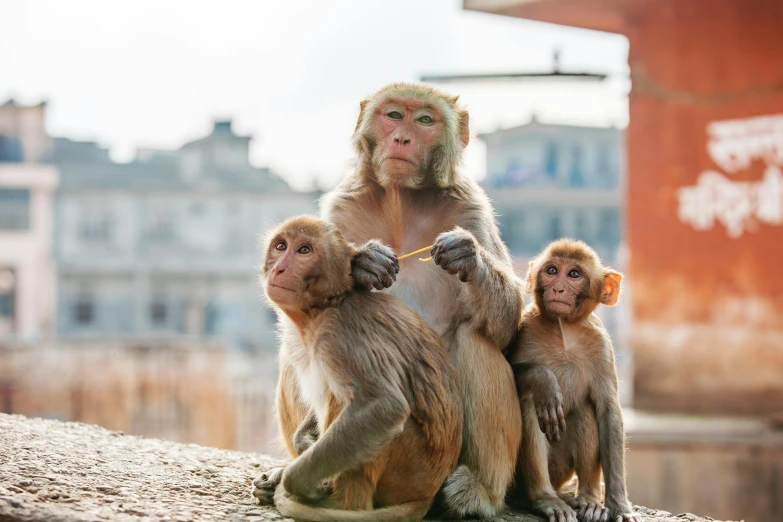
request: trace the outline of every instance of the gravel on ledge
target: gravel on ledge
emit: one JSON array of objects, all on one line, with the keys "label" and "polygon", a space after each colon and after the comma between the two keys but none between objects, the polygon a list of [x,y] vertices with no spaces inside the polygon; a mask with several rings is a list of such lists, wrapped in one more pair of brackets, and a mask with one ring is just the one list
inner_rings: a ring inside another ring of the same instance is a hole
[{"label": "gravel on ledge", "polygon": [[[159,521],[183,522],[208,520],[223,521],[289,521],[271,507],[257,505],[250,494],[252,479],[263,471],[283,462],[260,455],[126,435],[91,425],[0,414],[0,522],[46,522]],[[705,522],[713,520],[689,514],[672,515],[666,512],[637,507],[644,522]],[[528,514],[506,513],[496,521],[545,522],[542,518]]]}]

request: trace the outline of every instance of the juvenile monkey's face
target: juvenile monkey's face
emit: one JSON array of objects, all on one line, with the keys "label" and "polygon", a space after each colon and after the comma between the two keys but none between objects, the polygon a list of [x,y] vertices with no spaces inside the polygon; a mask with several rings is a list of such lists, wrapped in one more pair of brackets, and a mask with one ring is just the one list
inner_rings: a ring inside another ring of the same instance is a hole
[{"label": "juvenile monkey's face", "polygon": [[544,309],[550,314],[559,318],[568,318],[576,312],[581,300],[589,294],[590,282],[582,266],[574,261],[554,258],[546,261],[542,264],[538,276],[538,291],[542,298]]},{"label": "juvenile monkey's face", "polygon": [[278,234],[272,238],[268,247],[265,267],[264,271],[266,292],[269,298],[283,309],[301,308],[303,304],[303,299],[308,287],[308,282],[318,275],[318,256],[314,248],[314,242],[310,237],[288,234]]},{"label": "juvenile monkey's face", "polygon": [[434,151],[444,131],[444,119],[439,110],[430,104],[414,97],[402,97],[385,100],[374,115],[374,130],[376,146],[373,152],[373,161],[380,183],[385,186],[398,185],[413,187],[421,183],[422,177],[430,168]]}]

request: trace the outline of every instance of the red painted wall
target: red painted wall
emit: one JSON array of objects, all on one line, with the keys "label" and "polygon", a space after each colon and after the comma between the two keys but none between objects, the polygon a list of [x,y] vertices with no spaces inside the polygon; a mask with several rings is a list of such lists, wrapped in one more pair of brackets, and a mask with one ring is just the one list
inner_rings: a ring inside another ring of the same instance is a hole
[{"label": "red painted wall", "polygon": [[635,376],[635,406],[655,409],[721,412],[764,413],[783,410],[783,174],[783,0],[660,0],[635,3],[626,16],[633,84],[630,100],[630,123],[627,134],[628,172],[627,228],[631,255],[630,272],[633,289]]}]

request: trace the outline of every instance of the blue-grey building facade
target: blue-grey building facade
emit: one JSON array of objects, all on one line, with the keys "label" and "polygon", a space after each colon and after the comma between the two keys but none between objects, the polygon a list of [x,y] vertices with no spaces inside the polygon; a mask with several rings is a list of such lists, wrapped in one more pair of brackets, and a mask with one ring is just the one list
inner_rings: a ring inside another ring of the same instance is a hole
[{"label": "blue-grey building facade", "polygon": [[96,337],[162,338],[176,336],[217,338],[238,349],[275,349],[274,315],[264,302],[258,282],[261,232],[275,223],[296,214],[315,212],[318,193],[297,193],[267,169],[252,167],[248,157],[249,137],[235,135],[230,121],[217,121],[210,135],[186,144],[176,151],[142,150],[131,164],[112,163],[106,151],[94,143],[54,139],[51,158],[61,172],[61,184],[57,195],[55,225],[58,305],[57,332],[63,338]]},{"label": "blue-grey building facade", "polygon": [[624,177],[623,132],[615,128],[544,124],[534,120],[529,124],[480,135],[487,147],[487,177],[483,183],[495,205],[502,237],[515,257],[530,257],[542,250],[548,242],[561,237],[582,239],[595,248],[604,260],[615,261],[624,236],[621,217],[623,209],[622,182]]}]

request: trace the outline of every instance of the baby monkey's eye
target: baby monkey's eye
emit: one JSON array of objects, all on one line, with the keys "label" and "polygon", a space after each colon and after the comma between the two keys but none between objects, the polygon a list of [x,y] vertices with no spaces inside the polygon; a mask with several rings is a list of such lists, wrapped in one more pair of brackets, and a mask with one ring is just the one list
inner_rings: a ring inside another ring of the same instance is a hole
[{"label": "baby monkey's eye", "polygon": [[283,251],[285,250],[287,246],[285,242],[283,241],[281,241],[276,244],[275,249],[279,251]]},{"label": "baby monkey's eye", "polygon": [[554,266],[550,265],[550,266],[546,268],[546,273],[549,275],[556,275],[557,273],[557,268]]},{"label": "baby monkey's eye", "polygon": [[304,255],[310,254],[312,251],[311,247],[307,245],[304,245],[297,250],[297,253]]},{"label": "baby monkey's eye", "polygon": [[425,115],[417,119],[417,121],[418,121],[425,124],[430,124],[434,122],[434,121],[431,116]]},{"label": "baby monkey's eye", "polygon": [[581,273],[580,271],[576,269],[572,269],[568,274],[569,277],[575,279],[581,277]]},{"label": "baby monkey's eye", "polygon": [[390,118],[395,119],[402,119],[403,117],[401,113],[397,111],[393,111],[389,113],[386,115]]}]

